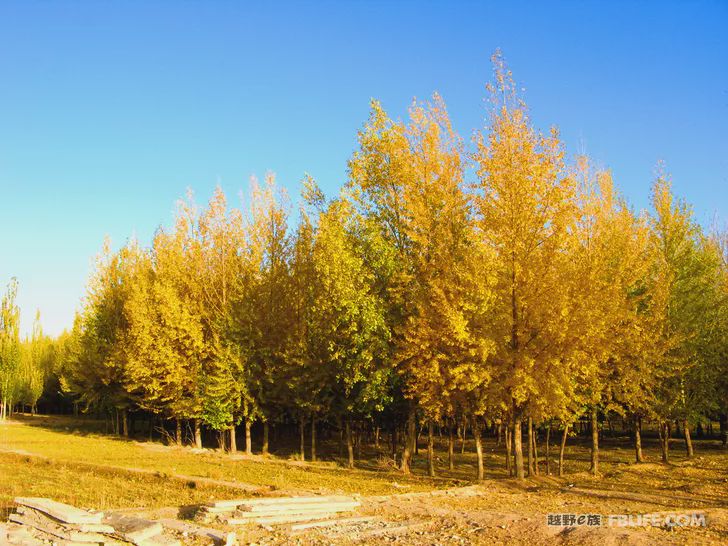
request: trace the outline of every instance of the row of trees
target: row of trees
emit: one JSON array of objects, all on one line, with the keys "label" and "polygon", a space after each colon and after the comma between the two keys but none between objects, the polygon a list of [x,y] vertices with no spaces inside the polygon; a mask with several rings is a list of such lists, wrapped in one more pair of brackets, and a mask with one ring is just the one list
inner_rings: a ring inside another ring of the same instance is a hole
[{"label": "row of trees", "polygon": [[40,323],[40,314],[36,313],[31,336],[21,339],[20,332],[20,310],[16,303],[18,284],[16,279],[12,279],[0,301],[0,421],[5,419],[16,406],[29,408],[31,412],[35,412],[37,402],[47,387],[46,382],[51,379],[61,360],[56,351],[58,345],[49,337],[44,335]]},{"label": "row of trees", "polygon": [[[413,104],[408,122],[392,120],[376,101],[349,165],[349,180],[338,197],[328,200],[310,177],[305,179],[296,223],[272,178],[252,186],[250,206],[245,211],[229,207],[219,187],[206,208],[199,210],[190,196],[181,202],[173,229],[158,229],[150,248],[132,240],[116,253],[104,247],[83,308],[63,345],[62,387],[88,407],[120,410],[126,431],[126,412],[137,407],[176,421],[178,442],[183,421],[194,423],[195,443],[200,446],[202,426],[218,431],[220,445],[235,448],[235,426],[244,425],[246,451],[252,452],[251,425],[262,422],[264,454],[268,451],[268,424],[291,418],[300,424],[302,449],[305,423],[310,423],[313,459],[317,420],[341,428],[347,440],[350,466],[354,464],[352,423],[370,420],[391,429],[403,472],[409,472],[418,420],[428,424],[430,473],[434,473],[433,430],[436,424],[449,430],[451,454],[455,427],[467,419],[475,436],[479,479],[484,475],[480,428],[488,421],[504,428],[507,466],[517,478],[536,471],[533,456],[534,426],[561,427],[564,443],[572,424],[587,414],[593,429],[592,470],[598,472],[598,423],[603,415],[616,412],[633,422],[636,460],[641,460],[640,433],[642,419],[658,422],[665,461],[671,424],[680,421],[691,453],[690,428],[700,416],[728,411],[728,255],[725,234],[705,235],[687,204],[673,196],[667,176],[660,171],[652,187],[652,212],[635,213],[616,189],[609,172],[596,169],[585,156],[568,165],[557,131],[542,134],[534,129],[505,64],[496,56],[489,125],[469,148],[453,130],[443,101],[436,94],[430,104]],[[523,425],[528,445],[524,466]]]}]

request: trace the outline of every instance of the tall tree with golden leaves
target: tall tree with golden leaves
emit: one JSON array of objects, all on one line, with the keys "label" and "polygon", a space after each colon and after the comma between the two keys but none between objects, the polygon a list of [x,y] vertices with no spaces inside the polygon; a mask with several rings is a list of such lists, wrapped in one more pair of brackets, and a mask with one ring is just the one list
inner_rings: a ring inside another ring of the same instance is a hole
[{"label": "tall tree with golden leaves", "polygon": [[565,332],[565,318],[568,314],[568,291],[564,289],[567,240],[575,215],[573,179],[565,173],[562,147],[555,129],[547,136],[537,133],[531,126],[525,105],[517,96],[511,75],[498,54],[494,57],[496,82],[490,89],[493,105],[489,133],[479,136],[477,154],[478,181],[475,202],[483,242],[496,256],[493,268],[497,276],[496,301],[492,328],[498,343],[493,361],[497,370],[492,382],[500,387],[502,399],[512,418],[516,476],[524,478],[521,420],[529,410],[529,405],[549,392],[548,386],[571,380],[562,358]]}]

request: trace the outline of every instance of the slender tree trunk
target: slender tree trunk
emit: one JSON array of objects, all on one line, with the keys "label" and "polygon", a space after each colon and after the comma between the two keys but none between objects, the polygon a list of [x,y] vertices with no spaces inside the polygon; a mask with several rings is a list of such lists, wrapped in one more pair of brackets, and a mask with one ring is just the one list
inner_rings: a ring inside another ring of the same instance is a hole
[{"label": "slender tree trunk", "polygon": [[358,460],[362,460],[362,428],[360,423],[357,424],[355,431],[355,437],[356,457]]},{"label": "slender tree trunk", "polygon": [[482,443],[481,426],[477,416],[473,416],[471,427],[475,443],[477,458],[477,476],[479,481],[484,480],[484,475],[483,452]]},{"label": "slender tree trunk", "polygon": [[683,428],[686,447],[687,457],[692,458],[694,454],[693,445],[692,443],[690,430],[688,420],[684,418],[683,423]]},{"label": "slender tree trunk", "polygon": [[669,424],[665,421],[661,421],[659,425],[659,434],[661,450],[661,457],[663,463],[669,463]]},{"label": "slender tree trunk", "polygon": [[228,431],[229,437],[230,453],[234,454],[237,453],[237,442],[236,431],[236,427],[234,424],[229,427]]},{"label": "slender tree trunk", "polygon": [[194,439],[196,448],[201,449],[202,447],[201,426],[200,419],[196,418],[194,420]]},{"label": "slender tree trunk", "polygon": [[640,463],[644,462],[642,450],[641,433],[641,417],[635,415],[633,419],[634,431],[634,437],[635,459],[635,463]]},{"label": "slender tree trunk", "polygon": [[496,446],[500,446],[502,442],[501,443],[502,437],[502,428],[503,430],[502,422],[498,422],[497,427],[497,441]]},{"label": "slender tree trunk", "polygon": [[455,438],[452,423],[447,422],[448,436],[448,467],[450,471],[454,470],[454,448]]},{"label": "slender tree trunk", "polygon": [[263,420],[263,436],[262,451],[262,455],[267,456],[269,453],[269,428],[270,428],[268,420]]},{"label": "slender tree trunk", "polygon": [[532,430],[532,439],[533,437],[532,443],[533,447],[534,467],[534,475],[539,476],[539,467],[538,444],[538,436],[536,427],[534,426]]},{"label": "slender tree trunk", "polygon": [[428,420],[428,442],[427,446],[428,468],[428,474],[431,478],[435,476],[434,446],[434,424],[432,420]]},{"label": "slender tree trunk", "polygon": [[345,435],[344,424],[341,418],[339,416],[338,421],[339,434],[338,443],[338,447],[339,457],[343,457],[344,451],[344,445]]},{"label": "slender tree trunk", "polygon": [[530,414],[527,418],[527,467],[527,475],[531,476],[535,474],[533,452],[534,448],[533,443],[533,427],[532,418]]},{"label": "slender tree trunk", "polygon": [[406,427],[406,436],[401,465],[401,469],[404,474],[411,474],[411,469],[412,455],[416,432],[416,423],[415,421],[416,417],[414,405],[411,405],[409,411]]},{"label": "slender tree trunk", "polygon": [[[251,431],[252,423],[250,418],[245,418],[245,451],[246,455],[252,455],[252,438]],[[234,428],[233,433],[234,435]]]},{"label": "slender tree trunk", "polygon": [[224,429],[217,431],[218,448],[221,452],[225,452],[226,450],[226,433],[225,429]]},{"label": "slender tree trunk", "polygon": [[122,417],[122,428],[123,436],[128,438],[129,436],[128,419],[127,409],[123,409],[121,419]]},{"label": "slender tree trunk", "polygon": [[564,462],[564,458],[565,448],[568,436],[570,425],[565,423],[564,427],[560,446],[559,455],[558,475],[559,477],[563,476]]},{"label": "slender tree trunk", "polygon": [[[721,444],[723,449],[728,449],[728,413],[721,413],[719,417],[719,422],[721,438]],[[710,432],[712,438],[712,418],[709,422]]]},{"label": "slender tree trunk", "polygon": [[379,426],[376,426],[374,430],[374,446],[377,451],[380,447],[380,434],[381,430]]},{"label": "slender tree trunk", "polygon": [[460,449],[460,453],[462,456],[465,452],[465,446],[467,431],[467,421],[464,421],[462,425],[462,432],[460,437],[461,443]]},{"label": "slender tree trunk", "polygon": [[351,425],[349,420],[347,419],[345,423],[345,432],[347,448],[348,456],[348,466],[350,469],[354,468],[355,461],[354,458],[354,449],[352,436]]},{"label": "slender tree trunk", "polygon": [[300,460],[305,462],[305,421],[302,416],[299,421],[300,445],[299,454],[300,452]]},{"label": "slender tree trunk", "polygon": [[551,473],[550,470],[550,442],[551,422],[549,421],[546,432],[545,448],[546,466],[546,473],[549,477]]},{"label": "slender tree trunk", "polygon": [[592,435],[591,456],[591,463],[590,470],[593,475],[598,475],[599,452],[598,419],[597,410],[596,406],[591,409],[591,431]]},{"label": "slender tree trunk", "polygon": [[316,419],[315,415],[312,415],[311,420],[311,461],[314,462],[317,460],[316,445]]},{"label": "slender tree trunk", "polygon": [[180,418],[176,418],[175,421],[175,439],[176,445],[181,446],[182,444],[182,429],[181,422]]},{"label": "slender tree trunk", "polygon": [[396,467],[397,461],[398,439],[398,425],[395,421],[392,425],[391,440],[391,456],[394,462]]},{"label": "slender tree trunk", "polygon": [[524,468],[522,439],[521,418],[519,414],[514,415],[513,428],[514,454],[514,460],[515,472],[517,479],[522,480],[524,479]]},{"label": "slender tree trunk", "polygon": [[513,476],[513,470],[511,458],[513,449],[512,440],[512,421],[509,417],[509,420],[505,428],[505,439],[506,469],[509,476]]}]

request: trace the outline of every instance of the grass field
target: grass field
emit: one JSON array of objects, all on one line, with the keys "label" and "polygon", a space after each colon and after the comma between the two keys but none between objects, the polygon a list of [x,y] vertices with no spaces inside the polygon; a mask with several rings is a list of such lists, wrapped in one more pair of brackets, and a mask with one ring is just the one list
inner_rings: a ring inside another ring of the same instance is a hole
[{"label": "grass field", "polygon": [[[438,492],[471,483],[476,459],[468,442],[465,454],[456,453],[455,471],[446,471],[444,445],[438,443],[438,479],[426,478],[424,451],[415,459],[414,476],[407,477],[380,462],[384,456],[372,448],[365,449],[357,470],[344,469],[333,460],[317,463],[302,463],[284,458],[234,455],[121,439],[101,434],[97,423],[83,419],[20,416],[0,426],[0,506],[8,510],[15,496],[43,496],[83,507],[105,509],[134,508],[148,510],[199,504],[209,500],[264,494],[315,492],[357,494],[366,497],[365,510],[397,520],[418,516],[442,520],[431,533],[412,540],[411,544],[451,542],[444,530],[471,543],[568,543],[567,536],[554,535],[543,521],[548,512],[640,513],[681,509],[705,509],[711,516],[709,528],[668,532],[642,529],[627,533],[627,543],[650,543],[658,536],[663,543],[728,543],[728,455],[717,440],[696,440],[696,457],[686,460],[680,440],[674,440],[671,465],[660,465],[656,439],[647,435],[644,442],[648,463],[632,465],[633,452],[627,437],[605,435],[602,442],[600,478],[588,474],[589,452],[583,440],[572,439],[566,453],[566,475],[562,478],[541,475],[519,483],[506,475],[502,450],[491,437],[485,440],[486,481],[477,488],[478,494],[442,498]],[[493,539],[467,537],[472,529],[493,529],[486,535]],[[338,449],[323,442],[320,451],[331,460]],[[586,543],[605,541],[599,534],[582,537]],[[377,500],[387,495],[384,505]],[[495,523],[506,520],[505,528]]]}]

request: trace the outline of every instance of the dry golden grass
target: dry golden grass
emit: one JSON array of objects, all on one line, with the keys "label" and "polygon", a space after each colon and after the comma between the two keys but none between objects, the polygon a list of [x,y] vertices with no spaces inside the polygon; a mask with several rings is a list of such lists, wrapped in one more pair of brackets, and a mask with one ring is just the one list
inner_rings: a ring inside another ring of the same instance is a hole
[{"label": "dry golden grass", "polygon": [[[54,417],[21,417],[0,426],[0,506],[8,507],[14,496],[45,496],[80,506],[100,509],[182,507],[216,499],[253,495],[247,488],[289,493],[312,492],[338,492],[368,496],[363,511],[395,521],[412,519],[432,522],[429,530],[397,539],[401,544],[601,544],[719,544],[728,542],[728,454],[716,440],[696,440],[696,457],[687,460],[680,440],[673,440],[671,465],[660,464],[656,439],[647,433],[643,444],[648,463],[633,465],[633,453],[627,437],[604,434],[599,477],[590,476],[587,439],[569,439],[565,477],[539,475],[520,483],[505,474],[503,448],[490,438],[485,441],[486,481],[470,495],[442,496],[442,488],[471,483],[476,462],[470,442],[464,454],[457,453],[454,471],[446,471],[445,441],[437,441],[438,479],[427,479],[425,453],[415,458],[414,476],[407,478],[386,464],[386,454],[367,447],[356,470],[350,471],[332,462],[300,463],[282,458],[232,456],[209,450],[202,453],[189,449],[165,446],[160,443],[129,441],[101,434],[94,421]],[[708,528],[668,531],[657,529],[577,529],[567,533],[545,525],[546,513],[632,514],[700,508],[710,515]],[[329,536],[311,533],[304,544],[330,544]],[[335,445],[322,443],[320,451],[329,456],[337,450]],[[271,534],[268,544],[285,544],[287,539]],[[267,537],[262,530],[250,540]],[[377,501],[379,495],[387,495],[387,500]],[[348,543],[341,536],[334,543]],[[370,543],[388,542],[384,537]]]}]

